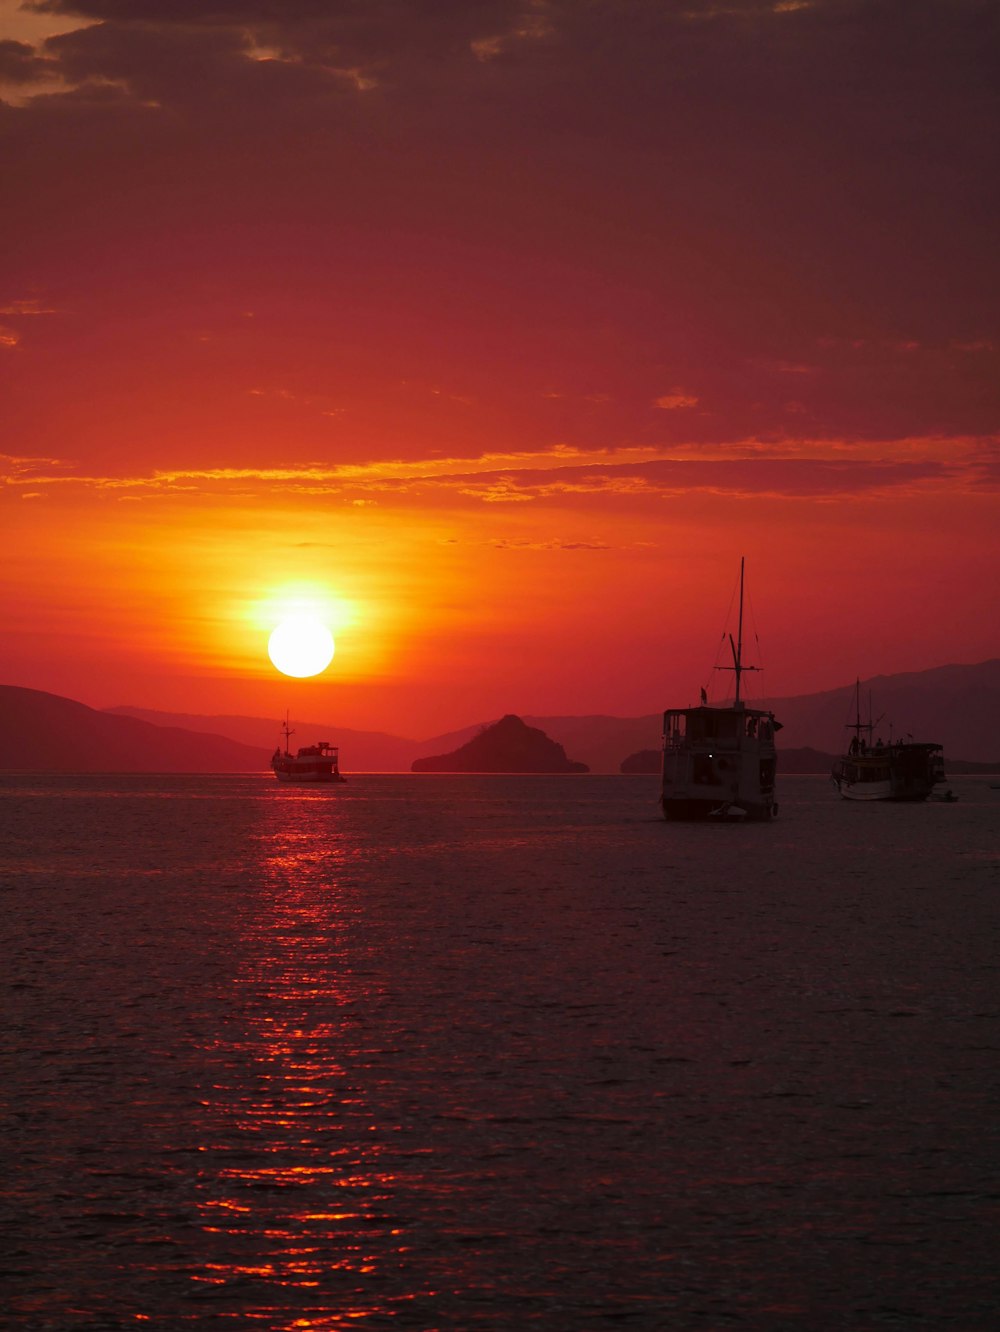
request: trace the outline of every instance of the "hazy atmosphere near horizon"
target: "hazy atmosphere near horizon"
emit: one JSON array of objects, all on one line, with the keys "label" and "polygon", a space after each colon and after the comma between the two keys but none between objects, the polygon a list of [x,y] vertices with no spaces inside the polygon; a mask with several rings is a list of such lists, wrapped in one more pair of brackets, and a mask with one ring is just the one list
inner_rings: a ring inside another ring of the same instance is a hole
[{"label": "hazy atmosphere near horizon", "polygon": [[[743,554],[771,698],[819,691],[862,677],[1000,656],[992,573],[1000,553],[997,6],[977,0],[656,0],[482,0],[423,4],[152,0],[0,0],[0,131],[4,163],[0,324],[3,683],[29,685],[97,706],[331,718],[347,726],[426,736],[509,712],[646,714],[694,696],[709,674]],[[310,679],[279,674],[267,656],[268,635],[292,613],[314,614],[336,637],[333,664]]]}]

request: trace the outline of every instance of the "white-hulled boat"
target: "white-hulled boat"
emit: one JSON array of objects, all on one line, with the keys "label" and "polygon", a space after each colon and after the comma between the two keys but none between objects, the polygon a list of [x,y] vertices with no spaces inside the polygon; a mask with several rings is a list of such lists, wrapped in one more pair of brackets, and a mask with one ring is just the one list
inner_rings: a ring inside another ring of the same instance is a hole
[{"label": "white-hulled boat", "polygon": [[[923,801],[935,794],[935,787],[946,781],[942,745],[933,743],[873,740],[876,722],[872,721],[869,703],[869,721],[862,721],[860,706],[860,680],[856,684],[856,720],[847,726],[855,732],[847,753],[837,758],[830,777],[842,798],[858,801]],[[953,793],[949,790],[940,794],[939,799],[955,800]]]},{"label": "white-hulled boat", "polygon": [[781,727],[770,710],[748,707],[741,697],[741,679],[744,672],[760,669],[742,664],[744,562],[741,558],[738,632],[736,641],[729,635],[734,665],[723,668],[735,672],[734,702],[726,706],[709,706],[703,689],[701,706],[667,710],[664,715],[661,807],[666,820],[722,819],[766,821],[776,816],[778,808],[775,796],[776,764],[775,732]]},{"label": "white-hulled boat", "polygon": [[293,730],[289,727],[287,715],[282,730],[284,737],[284,748],[279,746],[271,757],[271,767],[279,781],[303,783],[326,782],[345,782],[346,778],[339,772],[339,748],[321,740],[315,745],[299,748],[294,756],[290,752],[288,746]]}]

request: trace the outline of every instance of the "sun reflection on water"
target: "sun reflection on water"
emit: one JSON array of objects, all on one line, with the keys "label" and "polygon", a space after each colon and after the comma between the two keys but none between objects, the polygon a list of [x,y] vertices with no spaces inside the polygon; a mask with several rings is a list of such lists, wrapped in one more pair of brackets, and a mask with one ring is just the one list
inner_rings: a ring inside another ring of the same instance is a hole
[{"label": "sun reflection on water", "polygon": [[391,1299],[379,1286],[379,1273],[388,1259],[401,1266],[404,1228],[394,1214],[395,1173],[382,1163],[388,1126],[381,1123],[362,1083],[367,1055],[359,1040],[360,1017],[373,997],[364,970],[358,922],[360,908],[351,878],[352,845],[338,821],[338,802],[315,793],[281,791],[262,803],[256,850],[258,892],[245,906],[236,974],[240,1019],[238,1031],[218,1052],[229,1075],[218,1078],[204,1107],[206,1141],[200,1151],[198,1210],[204,1235],[211,1238],[212,1258],[190,1275],[197,1288],[238,1301],[239,1317],[276,1328],[337,1329],[377,1315],[391,1316],[412,1294],[397,1287]]}]

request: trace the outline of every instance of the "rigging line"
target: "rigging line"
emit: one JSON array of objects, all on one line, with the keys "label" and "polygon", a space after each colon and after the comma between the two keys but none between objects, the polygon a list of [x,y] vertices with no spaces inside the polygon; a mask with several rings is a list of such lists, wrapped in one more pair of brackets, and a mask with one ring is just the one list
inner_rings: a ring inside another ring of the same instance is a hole
[{"label": "rigging line", "polygon": [[[758,632],[752,597],[748,587],[745,596],[745,605],[748,610],[754,639],[757,649],[758,673],[763,673],[766,666]],[[760,695],[760,703],[764,703],[768,696],[761,686]]]},{"label": "rigging line", "polygon": [[719,673],[719,663],[728,645],[727,631],[733,619],[733,609],[739,590],[739,578],[737,577],[731,596],[727,612],[717,647],[715,657],[709,672],[708,682],[705,687],[707,696],[712,698],[712,685]]}]

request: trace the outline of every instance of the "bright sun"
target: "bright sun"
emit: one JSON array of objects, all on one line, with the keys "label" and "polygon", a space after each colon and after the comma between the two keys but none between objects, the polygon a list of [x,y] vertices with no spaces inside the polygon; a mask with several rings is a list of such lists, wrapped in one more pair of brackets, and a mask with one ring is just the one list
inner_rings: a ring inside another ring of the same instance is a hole
[{"label": "bright sun", "polygon": [[268,643],[268,654],[275,667],[285,675],[301,678],[317,675],[326,669],[333,657],[335,649],[333,637],[327,627],[314,615],[303,613],[287,616],[271,633]]}]

